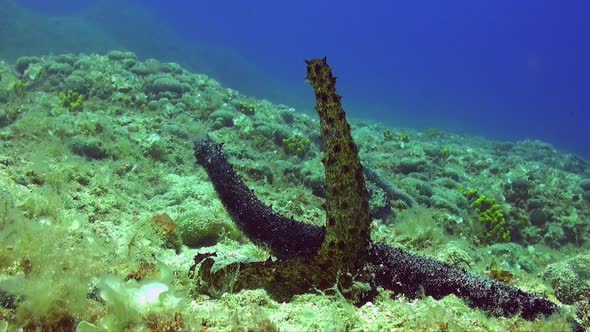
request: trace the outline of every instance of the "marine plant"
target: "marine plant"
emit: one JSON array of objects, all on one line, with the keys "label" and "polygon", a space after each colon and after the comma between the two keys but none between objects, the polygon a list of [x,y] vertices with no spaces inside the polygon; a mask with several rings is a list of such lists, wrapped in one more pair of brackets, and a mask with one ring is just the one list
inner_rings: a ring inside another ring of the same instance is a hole
[{"label": "marine plant", "polygon": [[510,239],[510,231],[507,226],[507,222],[499,204],[492,198],[482,195],[477,199],[473,203],[478,212],[477,220],[483,225],[483,230],[479,236],[480,240],[484,243],[508,242]]},{"label": "marine plant", "polygon": [[309,138],[306,138],[300,135],[295,135],[288,138],[282,139],[282,145],[283,149],[287,154],[292,155],[296,155],[302,158],[306,154],[309,149],[311,142]]},{"label": "marine plant", "polygon": [[392,141],[394,139],[393,134],[390,129],[385,129],[383,132],[383,137],[384,141]]},{"label": "marine plant", "polygon": [[71,112],[79,112],[83,110],[83,106],[84,96],[77,92],[71,90],[66,93],[60,93],[59,98],[61,105],[66,108]]},{"label": "marine plant", "polygon": [[448,158],[451,154],[451,147],[449,146],[443,146],[441,150],[441,154],[446,158]]},{"label": "marine plant", "polygon": [[405,133],[400,133],[396,138],[396,140],[400,143],[409,143],[410,139],[409,135]]},{"label": "marine plant", "polygon": [[503,269],[494,256],[491,261],[487,267],[487,273],[491,278],[510,284],[514,278],[513,274],[507,270]]},{"label": "marine plant", "polygon": [[25,83],[20,80],[17,80],[14,84],[13,89],[16,96],[20,97],[24,96],[26,88]]},{"label": "marine plant", "polygon": [[511,237],[510,230],[501,207],[493,198],[481,194],[474,188],[469,188],[460,187],[459,192],[470,202],[471,202],[477,213],[477,220],[481,228],[477,237],[481,243],[488,244],[510,241]]},{"label": "marine plant", "polygon": [[473,188],[469,188],[461,187],[460,186],[459,191],[468,201],[473,202],[479,195],[477,190]]},{"label": "marine plant", "polygon": [[325,58],[307,61],[307,78],[315,91],[316,109],[320,117],[321,135],[325,151],[323,161],[326,177],[326,224],[322,227],[306,224],[278,214],[258,199],[252,190],[247,187],[227,160],[220,145],[207,136],[195,141],[195,155],[198,164],[204,167],[221,201],[238,227],[255,243],[266,247],[277,258],[259,262],[237,262],[214,268],[215,253],[202,253],[197,255],[191,272],[199,287],[213,295],[250,288],[263,288],[278,301],[288,301],[295,295],[318,290],[341,294],[352,302],[358,303],[376,296],[378,287],[412,298],[428,296],[438,299],[453,294],[475,307],[497,316],[519,315],[526,319],[533,319],[539,315],[549,316],[559,309],[550,301],[505,284],[407,251],[371,241],[369,229],[371,219],[368,204],[368,197],[357,147],[353,140],[335,85],[336,80]]},{"label": "marine plant", "polygon": [[256,110],[256,107],[252,104],[246,102],[242,102],[237,105],[237,109],[241,112],[247,115],[254,115]]}]

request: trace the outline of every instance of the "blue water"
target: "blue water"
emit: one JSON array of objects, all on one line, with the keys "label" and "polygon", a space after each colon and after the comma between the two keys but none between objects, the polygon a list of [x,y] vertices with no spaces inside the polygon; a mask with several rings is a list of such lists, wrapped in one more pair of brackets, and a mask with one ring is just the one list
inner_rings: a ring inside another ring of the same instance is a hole
[{"label": "blue water", "polygon": [[[590,159],[590,11],[590,2],[582,0],[558,1],[541,0],[451,1],[341,1],[213,0],[209,1],[151,0],[134,0],[127,3],[117,2],[122,13],[135,10],[132,5],[146,10],[183,41],[178,48],[193,44],[223,51],[217,64],[210,54],[208,65],[194,70],[211,71],[226,85],[247,93],[292,105],[305,112],[313,111],[313,96],[304,81],[304,58],[327,56],[337,75],[347,111],[352,117],[378,120],[394,126],[424,128],[435,127],[455,132],[479,135],[500,140],[540,139]],[[17,2],[50,15],[82,15],[86,7],[96,6],[99,1],[56,1],[22,0]],[[183,59],[173,59],[181,53],[176,47],[166,46],[170,53],[161,50],[157,55],[183,64]],[[153,38],[154,49],[164,41]],[[147,45],[138,54],[145,55],[150,49]],[[231,63],[225,61],[227,54],[233,54]],[[119,29],[126,29],[118,21]],[[124,23],[133,26],[133,21]]]}]

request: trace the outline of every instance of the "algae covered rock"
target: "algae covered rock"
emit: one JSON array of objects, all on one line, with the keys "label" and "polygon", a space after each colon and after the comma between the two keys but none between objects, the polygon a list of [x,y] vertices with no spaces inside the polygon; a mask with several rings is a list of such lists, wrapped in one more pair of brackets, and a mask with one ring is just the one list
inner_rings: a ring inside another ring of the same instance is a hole
[{"label": "algae covered rock", "polygon": [[190,90],[190,85],[179,81],[175,78],[170,75],[158,75],[151,79],[151,81],[146,88],[147,92],[151,94],[156,95],[167,93],[172,94],[178,97]]},{"label": "algae covered rock", "polygon": [[233,223],[221,218],[211,218],[211,216],[205,216],[197,212],[188,212],[177,216],[176,221],[183,244],[191,248],[197,248],[211,246],[220,241],[222,237],[235,238],[242,237]]},{"label": "algae covered rock", "polygon": [[19,74],[23,75],[26,70],[28,69],[31,64],[39,63],[42,61],[39,57],[29,56],[24,56],[19,58],[18,58],[16,62],[16,69]]},{"label": "algae covered rock", "polygon": [[108,153],[104,145],[100,139],[96,138],[87,137],[79,135],[71,138],[71,148],[74,153],[78,155],[86,157],[92,159],[104,159],[108,157]]},{"label": "algae covered rock", "polygon": [[[19,113],[19,111],[17,108],[13,107],[7,108],[9,107],[5,107],[0,109],[0,128],[1,128],[13,123],[18,117]],[[2,94],[0,92],[0,103],[2,99]]]},{"label": "algae covered rock", "polygon": [[389,216],[393,216],[391,202],[386,192],[382,189],[371,183],[370,182],[367,186],[370,193],[371,194],[369,202],[369,206],[372,218],[377,219],[386,220]]},{"label": "algae covered rock", "polygon": [[208,118],[211,122],[211,127],[214,129],[219,129],[225,127],[232,127],[234,124],[234,118],[236,115],[236,113],[229,110],[224,109],[220,109],[211,113]]},{"label": "algae covered rock", "polygon": [[551,221],[551,217],[550,216],[544,209],[540,208],[533,208],[529,213],[529,220],[531,224],[541,227]]},{"label": "algae covered rock", "polygon": [[183,71],[182,67],[179,64],[171,62],[172,63],[165,63],[160,66],[160,71],[164,73],[177,74],[181,74]]},{"label": "algae covered rock", "polygon": [[439,251],[437,255],[437,259],[441,261],[459,268],[467,270],[472,266],[473,258],[469,255],[470,254],[458,245],[451,243]]},{"label": "algae covered rock", "polygon": [[590,178],[586,178],[588,179],[582,179],[579,184],[580,188],[585,191],[590,191]]},{"label": "algae covered rock", "polygon": [[427,162],[425,160],[418,158],[405,157],[401,159],[401,160],[397,162],[396,167],[397,171],[402,174],[406,175],[412,173],[420,173],[426,170],[427,166]]},{"label": "algae covered rock", "polygon": [[149,67],[148,67],[143,63],[137,63],[129,70],[134,74],[135,74],[139,76],[146,76],[153,73]]},{"label": "algae covered rock", "polygon": [[23,83],[13,74],[9,66],[0,61],[0,103],[4,103],[8,101],[10,96],[22,94],[18,92],[24,92],[25,87]]},{"label": "algae covered rock", "polygon": [[579,184],[580,188],[583,190],[582,195],[581,195],[583,199],[589,202],[590,202],[590,178],[585,178],[587,179],[582,179]]},{"label": "algae covered rock", "polygon": [[75,74],[71,74],[64,81],[62,87],[64,92],[71,91],[77,92],[82,95],[88,95],[90,87],[90,83],[83,77]]},{"label": "algae covered rock", "polygon": [[124,68],[131,68],[137,64],[137,57],[134,52],[112,51],[107,54],[107,58],[112,61],[118,62],[122,64]]},{"label": "algae covered rock", "polygon": [[74,69],[71,65],[67,63],[53,62],[49,63],[46,67],[48,71],[49,74],[57,75],[59,74],[66,75],[71,73]]},{"label": "algae covered rock", "polygon": [[161,68],[161,64],[158,60],[152,59],[147,59],[146,61],[142,62],[138,62],[133,65],[130,69],[131,72],[137,75],[142,76],[147,76],[151,74],[155,74],[159,72]]},{"label": "algae covered rock", "polygon": [[107,57],[112,61],[123,61],[129,59],[137,60],[137,56],[132,52],[127,52],[115,50],[114,50],[107,53]]},{"label": "algae covered rock", "polygon": [[590,298],[590,255],[580,255],[565,261],[549,265],[544,273],[544,279],[550,283],[555,292],[556,297],[562,302],[566,304],[572,304],[577,301]]},{"label": "algae covered rock", "polygon": [[66,63],[72,65],[74,65],[76,61],[77,57],[76,55],[72,54],[61,54],[53,57],[55,61],[62,63]]}]

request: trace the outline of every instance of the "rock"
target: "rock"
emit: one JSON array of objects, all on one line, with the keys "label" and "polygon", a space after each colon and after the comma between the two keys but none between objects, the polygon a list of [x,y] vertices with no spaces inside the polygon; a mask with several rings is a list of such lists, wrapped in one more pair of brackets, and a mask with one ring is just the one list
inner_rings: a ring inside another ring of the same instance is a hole
[{"label": "rock", "polygon": [[590,255],[580,255],[562,262],[549,265],[544,272],[544,279],[550,283],[555,292],[556,297],[562,302],[566,304],[572,304],[577,301],[590,298]]},{"label": "rock", "polygon": [[73,70],[74,69],[71,64],[66,63],[53,62],[48,65],[47,68],[49,74],[65,74],[63,75],[70,74]]},{"label": "rock", "polygon": [[582,179],[579,184],[580,188],[582,188],[582,190],[586,192],[590,192],[590,178],[586,178],[588,179]]},{"label": "rock", "polygon": [[136,61],[137,57],[133,52],[129,52],[117,51],[115,50],[108,53],[107,56],[111,61],[123,61],[127,59],[132,59]]},{"label": "rock", "polygon": [[162,75],[156,77],[147,88],[148,92],[155,95],[160,94],[167,92],[173,93],[177,96],[181,96],[185,92],[190,91],[190,86],[186,83],[182,83],[177,80],[169,75]]},{"label": "rock", "polygon": [[400,160],[396,166],[398,172],[402,174],[419,173],[425,171],[427,163],[423,159],[406,157]]},{"label": "rock", "polygon": [[548,213],[544,210],[541,208],[535,208],[529,212],[529,222],[534,225],[537,226],[541,227],[545,225],[546,223],[550,221],[550,217]]},{"label": "rock", "polygon": [[69,75],[64,81],[62,88],[63,92],[74,91],[82,95],[87,95],[89,91],[90,85],[85,78],[77,75]]},{"label": "rock", "polygon": [[234,125],[233,121],[235,114],[234,112],[227,110],[226,110],[220,109],[222,110],[218,110],[211,113],[208,118],[212,122],[211,127],[214,129],[219,129],[225,127],[231,127]]},{"label": "rock", "polygon": [[23,75],[30,65],[36,63],[40,63],[41,59],[37,57],[25,56],[17,59],[16,64],[16,68],[17,72],[21,75]]},{"label": "rock", "polygon": [[240,233],[236,228],[233,223],[227,221],[222,218],[215,218],[211,216],[201,214],[197,212],[188,212],[180,215],[176,220],[179,232],[182,238],[183,244],[191,248],[197,248],[211,246],[217,243],[221,238],[225,236],[231,239],[235,239],[241,237]]},{"label": "rock", "polygon": [[108,157],[108,153],[101,140],[97,138],[91,138],[79,135],[72,137],[71,141],[71,145],[72,151],[76,154],[92,159],[104,159]]}]

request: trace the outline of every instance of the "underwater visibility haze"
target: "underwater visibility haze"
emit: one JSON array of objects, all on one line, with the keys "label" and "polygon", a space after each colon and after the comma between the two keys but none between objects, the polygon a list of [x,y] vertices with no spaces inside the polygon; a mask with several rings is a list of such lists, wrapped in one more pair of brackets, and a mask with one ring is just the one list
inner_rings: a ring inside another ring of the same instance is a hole
[{"label": "underwater visibility haze", "polygon": [[587,134],[590,130],[590,71],[588,35],[590,28],[590,4],[584,1],[572,1],[564,4],[552,1],[500,1],[489,3],[466,1],[439,2],[433,1],[371,1],[363,3],[352,1],[300,1],[296,2],[264,1],[217,1],[205,7],[200,4],[187,5],[185,1],[164,2],[151,0],[146,2],[178,33],[189,40],[235,49],[278,79],[288,80],[301,99],[306,100],[306,91],[299,87],[299,61],[313,54],[326,55],[348,79],[341,88],[353,116],[424,128],[435,127],[505,140],[526,139],[542,139],[590,158],[590,146]]},{"label": "underwater visibility haze", "polygon": [[[185,42],[233,52],[278,82],[281,91],[274,91],[251,78],[251,73],[227,73],[220,77],[223,83],[243,91],[310,111],[313,105],[299,69],[302,60],[311,56],[327,56],[348,80],[342,82],[344,100],[353,116],[426,129],[432,127],[502,140],[539,139],[590,159],[590,145],[587,134],[590,130],[590,47],[587,33],[590,29],[590,5],[586,1],[576,0],[561,3],[553,1],[498,1],[491,4],[460,0],[451,2],[421,1],[408,2],[370,1],[362,4],[354,1],[240,1],[226,0],[203,2],[139,0],[130,2],[147,11]],[[73,14],[93,5],[97,1],[52,1],[22,0],[23,4],[55,15]],[[121,30],[135,29],[133,20],[113,23]],[[124,12],[134,11],[116,1],[115,9]],[[149,34],[148,40],[156,44],[164,41]],[[224,58],[220,58],[216,66],[222,67]],[[189,64],[189,59],[174,59]]]},{"label": "underwater visibility haze", "polygon": [[0,0],[0,331],[582,331],[590,327],[590,7],[588,1],[368,1],[176,0],[78,1]]}]

